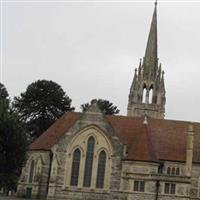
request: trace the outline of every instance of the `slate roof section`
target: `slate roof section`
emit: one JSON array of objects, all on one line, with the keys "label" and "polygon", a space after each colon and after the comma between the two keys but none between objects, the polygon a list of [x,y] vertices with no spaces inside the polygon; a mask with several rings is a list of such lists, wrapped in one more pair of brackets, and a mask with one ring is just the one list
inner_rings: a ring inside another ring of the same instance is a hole
[{"label": "slate roof section", "polygon": [[[127,158],[128,160],[147,161],[156,162],[159,160],[167,160],[172,161],[185,162],[186,158],[186,143],[188,126],[190,122],[160,119],[148,119],[148,125],[143,124],[144,119],[140,117],[133,117],[108,115],[104,118],[106,118],[113,128],[116,134],[120,139],[123,143],[127,145],[128,154]],[[50,150],[53,146],[69,129],[80,117],[80,113],[72,112],[65,114],[59,119],[45,132],[30,145],[29,150]],[[200,163],[200,123],[193,123],[195,135],[194,138],[194,145],[193,162]]]}]

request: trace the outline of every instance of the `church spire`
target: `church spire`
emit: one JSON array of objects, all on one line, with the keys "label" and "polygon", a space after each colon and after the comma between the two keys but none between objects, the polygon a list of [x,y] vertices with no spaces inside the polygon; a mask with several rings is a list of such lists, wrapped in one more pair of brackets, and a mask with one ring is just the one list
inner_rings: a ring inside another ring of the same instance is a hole
[{"label": "church spire", "polygon": [[158,58],[157,51],[157,0],[155,3],[154,13],[153,14],[150,30],[148,38],[147,46],[146,47],[145,58],[149,60],[153,60],[157,62],[157,56]]},{"label": "church spire", "polygon": [[145,55],[138,68],[138,74],[136,71],[130,90],[128,106],[127,112],[128,116],[142,116],[147,115],[148,117],[159,118],[164,118],[165,112],[165,101],[166,101],[165,97],[164,74],[162,71],[161,64],[160,66],[158,62],[157,33],[157,0],[155,4],[152,20],[146,48]]}]

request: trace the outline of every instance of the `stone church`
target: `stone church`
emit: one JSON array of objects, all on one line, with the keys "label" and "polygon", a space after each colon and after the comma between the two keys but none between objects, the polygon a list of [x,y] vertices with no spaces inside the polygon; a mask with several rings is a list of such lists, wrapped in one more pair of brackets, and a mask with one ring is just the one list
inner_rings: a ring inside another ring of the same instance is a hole
[{"label": "stone church", "polygon": [[65,114],[58,120],[45,132],[31,144],[27,153],[27,161],[22,171],[18,184],[18,196],[24,196],[28,194],[33,197],[45,197],[49,200],[151,200],[179,200],[200,199],[200,123],[194,123],[183,121],[168,120],[164,119],[166,99],[164,77],[164,73],[158,60],[157,51],[157,4],[155,4],[145,55],[135,72],[129,95],[127,110],[127,116],[109,115],[104,115],[97,106],[97,102],[94,100],[88,110],[82,113],[74,112]]}]

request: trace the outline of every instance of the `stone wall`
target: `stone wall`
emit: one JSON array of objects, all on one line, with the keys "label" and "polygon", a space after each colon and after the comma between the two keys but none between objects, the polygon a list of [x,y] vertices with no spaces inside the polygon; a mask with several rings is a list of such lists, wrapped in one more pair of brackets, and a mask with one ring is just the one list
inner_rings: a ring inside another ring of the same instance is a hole
[{"label": "stone wall", "polygon": [[[26,196],[27,187],[28,188],[32,188],[32,197],[39,197],[46,196],[47,192],[48,178],[50,162],[49,157],[49,152],[45,151],[31,151],[27,152],[27,160],[26,164],[23,168],[22,171],[18,184],[17,192],[18,196]],[[30,184],[29,180],[30,170],[31,161],[34,160],[35,162],[34,172],[33,176],[33,180]]]},{"label": "stone wall", "polygon": [[[122,166],[121,160],[123,156],[124,146],[116,135],[114,131],[108,122],[104,118],[104,116],[95,106],[81,116],[80,120],[77,121],[72,128],[69,129],[65,134],[53,148],[54,160],[55,156],[58,164],[57,170],[56,177],[51,185],[51,189],[49,190],[48,199],[53,199],[55,196],[57,200],[62,198],[71,199],[81,199],[83,198],[88,199],[93,198],[103,199],[107,198],[110,199],[109,194],[110,189],[120,189],[121,174],[121,170]],[[92,135],[96,141],[96,148],[94,152],[93,169],[92,184],[90,188],[82,188],[83,182],[84,164],[86,149],[86,145],[88,137]],[[95,186],[97,165],[98,159],[98,149],[104,149],[107,154],[105,181],[105,188],[97,190]],[[70,186],[70,180],[72,160],[72,156],[73,150],[77,147],[81,148],[82,153],[82,157],[83,163],[80,164],[80,176],[79,180],[78,187],[74,187]]]}]

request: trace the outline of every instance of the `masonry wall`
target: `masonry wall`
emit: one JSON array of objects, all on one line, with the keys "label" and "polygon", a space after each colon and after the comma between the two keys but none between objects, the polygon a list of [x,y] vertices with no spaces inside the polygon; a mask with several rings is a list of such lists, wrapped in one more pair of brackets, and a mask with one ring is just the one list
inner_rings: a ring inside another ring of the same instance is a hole
[{"label": "masonry wall", "polygon": [[[93,115],[92,112],[84,115],[82,117],[59,141],[52,150],[54,155],[54,159],[57,166],[57,176],[51,176],[50,182],[51,182],[49,191],[48,195],[48,199],[71,199],[75,200],[82,199],[112,199],[110,191],[113,189],[118,191],[120,188],[121,177],[121,173],[122,165],[121,160],[123,156],[124,149],[124,145],[121,143],[109,124],[104,119],[104,117],[101,113]],[[105,185],[103,189],[97,189],[95,185],[96,177],[96,172],[98,159],[96,154],[94,155],[93,166],[92,184],[90,188],[82,187],[83,183],[84,163],[86,149],[86,145],[87,139],[91,134],[97,142],[97,146],[95,152],[99,149],[104,149],[107,154],[105,181]],[[70,186],[70,180],[72,160],[72,153],[75,147],[79,147],[82,152],[82,160],[80,164],[80,178],[79,182],[78,187]]]},{"label": "masonry wall", "polygon": [[[27,153],[27,161],[25,166],[23,167],[21,175],[18,183],[17,194],[18,196],[25,197],[27,192],[27,188],[31,188],[32,192],[31,196],[34,197],[43,197],[47,195],[48,179],[50,162],[49,155],[50,152],[44,151],[30,151],[28,152]],[[33,160],[35,161],[35,166],[34,170],[33,179],[32,183],[29,182],[30,171],[30,167],[32,159]]]}]

